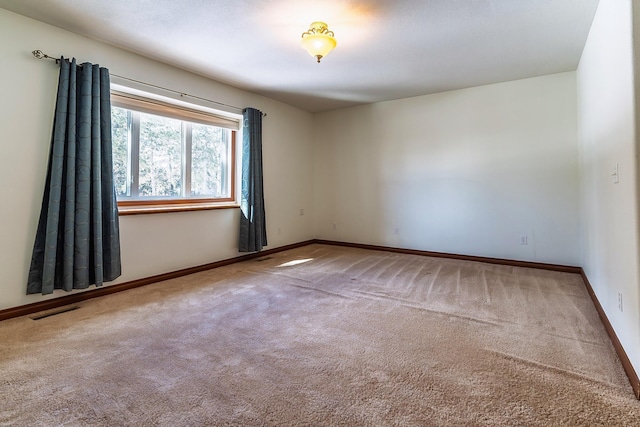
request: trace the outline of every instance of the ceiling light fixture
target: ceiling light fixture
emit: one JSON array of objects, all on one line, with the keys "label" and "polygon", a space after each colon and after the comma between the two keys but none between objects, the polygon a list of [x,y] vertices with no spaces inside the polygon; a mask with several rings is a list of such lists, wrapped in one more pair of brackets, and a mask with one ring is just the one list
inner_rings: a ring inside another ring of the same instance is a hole
[{"label": "ceiling light fixture", "polygon": [[301,45],[311,56],[317,58],[317,62],[320,63],[320,60],[327,55],[330,51],[336,47],[337,43],[333,32],[329,30],[326,23],[317,21],[312,23],[308,31],[302,33]]}]

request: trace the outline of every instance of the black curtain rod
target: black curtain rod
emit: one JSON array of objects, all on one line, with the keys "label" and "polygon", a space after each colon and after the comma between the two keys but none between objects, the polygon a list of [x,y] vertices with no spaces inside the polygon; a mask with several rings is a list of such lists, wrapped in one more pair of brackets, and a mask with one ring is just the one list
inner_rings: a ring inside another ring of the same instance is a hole
[{"label": "black curtain rod", "polygon": [[[242,111],[244,110],[244,108],[238,107],[220,102],[205,98],[189,94],[171,89],[137,80],[115,74],[110,74],[121,79],[122,79],[140,84],[151,87],[178,94],[182,97],[188,97],[201,100],[207,102],[236,109]],[[39,59],[47,59],[55,61],[56,64],[59,64],[60,60],[59,58],[52,57],[44,53],[40,49],[32,51],[33,56]],[[262,113],[263,118],[267,116],[266,113]]]}]

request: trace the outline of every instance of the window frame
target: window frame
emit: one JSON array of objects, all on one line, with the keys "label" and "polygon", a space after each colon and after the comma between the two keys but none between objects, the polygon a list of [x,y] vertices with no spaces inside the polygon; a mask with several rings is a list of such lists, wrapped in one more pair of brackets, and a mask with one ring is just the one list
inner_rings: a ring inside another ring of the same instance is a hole
[{"label": "window frame", "polygon": [[[237,164],[239,157],[237,145],[237,139],[240,132],[241,117],[230,113],[226,115],[221,112],[192,104],[172,102],[173,100],[151,94],[144,93],[140,95],[115,89],[112,84],[111,97],[112,106],[130,110],[133,114],[146,113],[176,119],[182,121],[183,131],[187,127],[191,132],[191,126],[187,126],[184,122],[225,128],[229,130],[229,155],[228,162],[229,196],[220,198],[191,196],[169,197],[140,197],[122,199],[118,197],[117,202],[119,215],[128,215],[222,209],[239,208],[237,189]],[[131,176],[135,172],[139,176],[139,162],[135,161],[139,153],[130,153],[134,159],[130,160]],[[191,178],[191,164],[186,167],[184,182]],[[185,154],[184,162],[191,160],[191,153]],[[186,144],[183,140],[182,150],[186,149]],[[140,131],[138,127],[136,138],[139,138]],[[186,185],[190,188],[190,182]]]}]

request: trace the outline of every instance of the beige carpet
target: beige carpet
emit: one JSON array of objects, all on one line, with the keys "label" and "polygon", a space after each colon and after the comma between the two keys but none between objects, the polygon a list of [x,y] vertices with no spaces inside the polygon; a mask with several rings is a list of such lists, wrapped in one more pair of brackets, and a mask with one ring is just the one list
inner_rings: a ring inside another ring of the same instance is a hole
[{"label": "beige carpet", "polygon": [[0,322],[0,426],[263,426],[325,426],[578,425],[627,426],[640,424],[640,408],[579,275],[320,245],[312,245],[262,258],[81,303],[79,309],[34,321],[26,317]]}]

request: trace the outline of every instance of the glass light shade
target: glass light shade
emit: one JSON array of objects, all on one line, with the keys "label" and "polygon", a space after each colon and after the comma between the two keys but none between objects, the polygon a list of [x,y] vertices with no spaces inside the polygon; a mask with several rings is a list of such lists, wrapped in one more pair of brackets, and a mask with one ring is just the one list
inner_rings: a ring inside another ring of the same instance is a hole
[{"label": "glass light shade", "polygon": [[325,57],[330,51],[336,47],[337,43],[332,31],[329,31],[326,23],[318,21],[312,23],[310,29],[302,35],[301,45],[311,56],[317,58],[317,62],[320,62],[321,58]]},{"label": "glass light shade", "polygon": [[336,39],[328,35],[320,34],[314,35],[308,35],[303,37],[301,41],[302,47],[313,57],[318,57],[322,58],[326,56],[329,52],[335,48],[337,44]]}]

